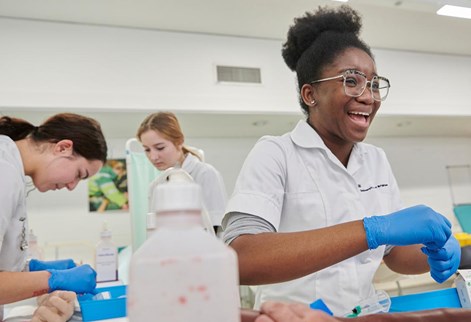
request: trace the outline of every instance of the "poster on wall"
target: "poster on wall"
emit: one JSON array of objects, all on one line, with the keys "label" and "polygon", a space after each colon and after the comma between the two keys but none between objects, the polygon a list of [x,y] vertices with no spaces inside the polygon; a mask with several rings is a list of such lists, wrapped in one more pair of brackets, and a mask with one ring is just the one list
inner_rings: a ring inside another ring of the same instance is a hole
[{"label": "poster on wall", "polygon": [[125,159],[109,159],[97,174],[93,176],[88,180],[89,204],[89,212],[100,212],[122,210],[128,210],[128,200],[127,177],[126,164]]}]

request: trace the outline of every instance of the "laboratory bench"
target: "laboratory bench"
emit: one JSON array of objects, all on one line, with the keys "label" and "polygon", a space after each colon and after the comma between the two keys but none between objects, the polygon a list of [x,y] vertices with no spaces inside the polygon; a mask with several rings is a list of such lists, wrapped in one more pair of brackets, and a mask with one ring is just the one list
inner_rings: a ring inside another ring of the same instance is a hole
[{"label": "laboratory bench", "polygon": [[[423,311],[424,314],[434,316],[434,319],[429,321],[437,321],[444,322],[448,320],[440,318],[447,314],[467,314],[466,320],[457,320],[460,321],[471,321],[471,310],[456,310],[461,308],[461,304],[458,296],[457,289],[452,287],[444,289],[392,297],[390,311],[391,315],[399,314],[398,316],[404,317],[404,321],[409,321],[407,313],[411,313],[411,321],[421,321],[416,319],[421,314],[417,311]],[[97,304],[93,307],[89,307],[93,314],[97,312],[95,317],[88,315],[88,319],[84,317],[83,321],[108,322],[128,322],[125,311],[125,298],[119,298],[117,302],[113,298],[110,300],[96,300]],[[242,319],[241,322],[253,322],[258,312],[243,309]],[[125,287],[124,286],[111,286],[119,291],[113,296],[119,296]],[[365,321],[371,321],[364,316],[355,318],[360,322]],[[74,318],[70,321],[82,321]],[[18,303],[24,304],[28,302],[23,301]],[[344,321],[344,319],[339,319],[339,321]],[[109,288],[103,288],[104,291]],[[83,313],[83,304],[82,306],[82,315]]]},{"label": "laboratory bench", "polygon": [[[389,312],[393,314],[401,313],[401,317],[405,313],[413,313],[417,314],[418,311],[427,311],[427,314],[436,315],[437,317],[442,314],[441,309],[450,309],[452,310],[461,309],[461,305],[456,287],[443,289],[413,294],[391,297],[391,306]],[[250,322],[254,320],[257,314],[256,311],[242,309],[242,315],[243,317],[242,322]],[[121,322],[129,321],[124,317],[117,317],[117,318],[98,320],[86,320],[89,321],[98,321]],[[471,321],[471,309],[469,312],[469,321]],[[120,305],[125,305],[124,302],[120,302]]]}]

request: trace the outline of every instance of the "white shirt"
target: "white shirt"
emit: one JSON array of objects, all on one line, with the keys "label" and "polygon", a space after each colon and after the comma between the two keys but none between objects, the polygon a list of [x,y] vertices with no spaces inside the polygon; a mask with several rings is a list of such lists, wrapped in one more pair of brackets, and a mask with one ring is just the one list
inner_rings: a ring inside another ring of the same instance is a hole
[{"label": "white shirt", "polygon": [[[26,210],[26,179],[20,154],[16,144],[8,136],[0,135],[0,271],[22,271],[25,267],[27,250],[20,250],[21,243],[24,241],[28,232]],[[0,305],[0,320],[2,320],[3,314],[3,309]]]},{"label": "white shirt", "polygon": [[[304,121],[300,121],[292,132],[279,137],[264,137],[260,139],[249,154],[240,173],[226,212],[240,212],[258,216],[268,221],[279,232],[291,232],[317,229],[345,222],[362,219],[367,216],[388,214],[401,208],[401,204],[397,184],[388,161],[383,150],[368,144],[361,143],[355,144],[346,169],[325,145],[317,133]],[[308,304],[321,297],[335,315],[342,315],[350,310],[361,300],[374,295],[372,280],[384,254],[385,247],[382,246],[375,250],[369,250],[305,277],[282,283],[261,286],[257,288],[256,307],[268,300],[296,301]]]},{"label": "white shirt", "polygon": [[[227,202],[227,196],[222,176],[212,165],[200,161],[197,157],[190,153],[188,153],[183,162],[182,169],[189,173],[194,181],[201,186],[203,197],[203,205],[209,216],[213,226],[221,226],[221,222],[224,215]],[[156,179],[150,184],[149,193],[149,209],[153,209],[153,191],[157,185],[158,179]]]}]

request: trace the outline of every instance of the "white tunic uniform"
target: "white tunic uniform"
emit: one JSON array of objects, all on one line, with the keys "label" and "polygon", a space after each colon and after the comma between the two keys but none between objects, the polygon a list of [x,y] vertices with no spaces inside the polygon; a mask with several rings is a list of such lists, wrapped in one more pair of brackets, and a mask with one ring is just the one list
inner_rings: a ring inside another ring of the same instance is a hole
[{"label": "white tunic uniform", "polygon": [[[362,219],[367,216],[388,214],[401,208],[401,204],[397,184],[388,161],[383,150],[364,143],[355,144],[346,169],[325,145],[317,133],[304,121],[300,121],[292,132],[279,137],[263,137],[254,147],[247,158],[239,175],[233,195],[229,201],[227,212],[238,212],[256,215],[270,222],[278,232],[291,232],[317,229],[345,222]],[[385,247],[381,246],[375,250],[365,252],[317,272],[288,282],[266,285],[258,287],[255,306],[258,308],[261,303],[270,300],[296,301],[308,304],[320,297],[337,316],[346,313],[361,300],[374,294],[372,280],[384,254]]]},{"label": "white tunic uniform", "polygon": [[[0,135],[0,271],[22,271],[25,266],[27,251],[20,248],[26,237],[23,233],[27,234],[28,230],[26,212],[26,180],[24,172],[23,165],[19,151],[15,143],[8,136]],[[0,320],[2,320],[3,313],[3,309],[0,305]]]},{"label": "white tunic uniform", "polygon": [[[190,153],[188,153],[183,162],[182,169],[189,173],[194,181],[201,186],[203,195],[203,203],[206,211],[207,211],[213,226],[221,226],[221,222],[224,215],[227,202],[227,196],[222,175],[211,165],[201,161],[195,156]],[[149,209],[152,209],[153,201],[153,192],[157,184],[157,179],[150,184],[149,193]]]}]

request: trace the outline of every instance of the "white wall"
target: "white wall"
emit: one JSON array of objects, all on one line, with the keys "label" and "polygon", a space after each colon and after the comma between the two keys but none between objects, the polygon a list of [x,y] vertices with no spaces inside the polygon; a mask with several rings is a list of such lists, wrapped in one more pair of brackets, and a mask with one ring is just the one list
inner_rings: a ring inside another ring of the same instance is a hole
[{"label": "white wall", "polygon": [[[0,19],[0,40],[3,45],[0,54],[0,106],[77,108],[90,109],[159,109],[212,111],[216,110],[259,111],[298,111],[292,73],[284,66],[280,53],[281,41],[203,35],[143,30],[4,19]],[[216,83],[216,64],[261,68],[263,85],[249,85],[229,86]]]},{"label": "white wall", "polygon": [[[0,107],[108,109],[112,110],[147,109],[163,109],[201,111],[278,112],[298,112],[294,76],[283,63],[280,52],[282,41],[166,32],[159,31],[79,25],[0,18],[0,40],[2,44],[0,55]],[[380,110],[380,114],[429,115],[471,115],[471,105],[468,95],[471,84],[471,57],[428,54],[375,49],[379,73],[389,77],[392,83],[392,90],[387,104]],[[225,85],[216,83],[215,64],[251,67],[261,67],[263,85]]]},{"label": "white wall", "polygon": [[[453,213],[451,195],[446,166],[453,165],[463,165],[471,163],[471,138],[454,137],[444,138],[418,137],[405,137],[401,138],[369,138],[368,142],[383,148],[387,154],[400,188],[403,201],[405,206],[409,206],[420,203],[427,204],[456,222]],[[456,225],[454,229],[459,231],[460,227]],[[471,196],[469,196],[469,202],[471,202]]]},{"label": "white wall", "polygon": [[[104,111],[154,110],[229,111],[244,113],[298,112],[294,77],[281,60],[281,41],[191,34],[42,22],[0,18],[0,108],[23,108],[53,111],[75,110]],[[385,115],[471,115],[469,92],[471,85],[471,57],[450,56],[381,50],[375,51],[380,73],[389,77],[392,83],[391,96],[379,112]],[[97,241],[102,220],[107,220],[118,245],[130,244],[129,213],[90,214],[87,210],[87,186],[82,182],[74,192],[60,191],[41,194],[34,190],[28,198],[30,224],[40,238],[40,244],[47,245],[47,257],[54,257],[54,243],[70,243],[67,247],[63,246],[60,256],[71,255],[78,260],[91,261],[92,245]],[[403,194],[405,204],[427,203],[452,218],[451,200],[444,166],[451,164],[471,163],[471,138],[403,138],[372,138],[368,141],[383,147],[389,156]],[[257,138],[189,138],[186,143],[205,149],[208,163],[215,165],[223,175],[230,193],[245,156]],[[251,86],[220,85],[215,82],[215,64],[262,68],[263,85]],[[124,139],[109,138],[111,157],[124,157]],[[83,243],[79,248],[74,243]]]}]

